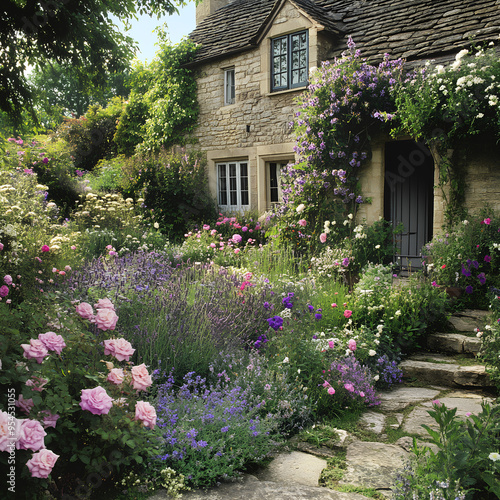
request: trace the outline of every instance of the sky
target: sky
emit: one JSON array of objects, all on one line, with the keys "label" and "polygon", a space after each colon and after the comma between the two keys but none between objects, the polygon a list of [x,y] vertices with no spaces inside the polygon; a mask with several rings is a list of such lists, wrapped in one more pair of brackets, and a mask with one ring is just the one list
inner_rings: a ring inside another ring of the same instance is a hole
[{"label": "sky", "polygon": [[195,27],[195,4],[192,0],[184,7],[179,9],[180,15],[176,15],[168,16],[158,19],[154,16],[150,18],[148,15],[140,16],[138,20],[131,21],[132,29],[126,34],[138,42],[140,51],[137,56],[142,62],[146,61],[151,62],[158,48],[155,45],[158,39],[153,30],[164,23],[167,23],[167,31],[172,43],[178,43],[183,37],[188,35]]}]

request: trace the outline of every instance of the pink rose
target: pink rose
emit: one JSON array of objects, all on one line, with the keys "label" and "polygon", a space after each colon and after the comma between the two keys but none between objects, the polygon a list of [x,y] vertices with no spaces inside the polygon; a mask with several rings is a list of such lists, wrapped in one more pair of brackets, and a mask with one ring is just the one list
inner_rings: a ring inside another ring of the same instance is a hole
[{"label": "pink rose", "polygon": [[20,421],[19,436],[16,445],[16,449],[22,449],[36,451],[45,448],[44,437],[47,435],[39,421],[29,419],[25,419]]},{"label": "pink rose", "polygon": [[20,423],[21,421],[9,415],[9,413],[0,410],[0,452],[5,451],[9,451],[12,445],[17,441],[19,433]]},{"label": "pink rose", "polygon": [[242,236],[238,234],[234,234],[232,237],[233,242],[237,244],[241,242],[242,240]]},{"label": "pink rose", "polygon": [[44,358],[48,355],[48,351],[42,341],[38,339],[30,339],[30,344],[20,344],[24,351],[24,357],[28,359],[36,359],[39,364],[41,364]]},{"label": "pink rose", "polygon": [[44,345],[49,351],[54,351],[58,354],[61,354],[62,349],[67,346],[66,345],[62,336],[57,334],[54,332],[48,332],[43,334],[39,334],[38,338]]},{"label": "pink rose", "polygon": [[0,288],[0,297],[6,297],[8,295],[9,291],[9,289],[6,285],[2,285]]},{"label": "pink rose", "polygon": [[354,339],[350,339],[348,343],[348,347],[353,353],[356,349],[356,341]]},{"label": "pink rose", "polygon": [[128,341],[122,338],[117,339],[110,339],[104,341],[104,354],[114,356],[119,361],[129,361],[130,356],[135,352],[135,350]]},{"label": "pink rose", "polygon": [[330,341],[328,342],[329,346],[330,349],[334,349],[335,348],[335,344],[334,341]]},{"label": "pink rose", "polygon": [[83,319],[92,320],[94,316],[94,313],[91,305],[85,302],[82,302],[76,306],[76,312],[79,316],[83,318]]},{"label": "pink rose", "polygon": [[44,245],[41,247],[41,251],[44,252],[48,252],[50,251],[50,247],[48,245]]},{"label": "pink rose", "polygon": [[325,243],[327,239],[327,237],[326,233],[321,233],[320,236],[320,241],[321,243]]},{"label": "pink rose", "polygon": [[155,426],[157,417],[155,409],[150,403],[142,401],[138,401],[136,405],[135,412],[135,419],[143,422],[144,426],[148,427],[152,429]]},{"label": "pink rose", "polygon": [[44,449],[32,455],[31,459],[27,461],[26,465],[29,469],[33,478],[48,478],[59,456],[50,450]]},{"label": "pink rose", "polygon": [[4,244],[2,243],[0,243],[0,250],[1,252],[4,248]]},{"label": "pink rose", "polygon": [[83,410],[87,410],[96,415],[107,414],[112,406],[113,400],[107,393],[103,387],[99,386],[93,389],[83,389],[82,392],[80,405]]},{"label": "pink rose", "polygon": [[51,414],[49,411],[45,410],[41,412],[47,416],[44,416],[43,421],[43,425],[45,429],[49,427],[50,427],[56,428],[56,424],[57,420],[61,417],[57,414]]},{"label": "pink rose", "polygon": [[148,372],[148,371],[144,363],[133,367],[131,371],[133,383],[133,388],[139,390],[145,390],[152,385],[152,379]]},{"label": "pink rose", "polygon": [[33,407],[34,407],[34,403],[32,398],[26,399],[25,400],[22,394],[20,394],[18,400],[15,402],[15,406],[19,407],[22,411],[28,415]]},{"label": "pink rose", "polygon": [[335,391],[333,387],[329,387],[327,391],[329,395],[331,395],[335,394]]},{"label": "pink rose", "polygon": [[118,385],[122,384],[122,383],[124,379],[124,374],[123,369],[113,368],[109,373],[107,379],[109,381],[113,383],[114,384]]},{"label": "pink rose", "polygon": [[11,276],[9,275],[5,275],[4,277],[4,281],[6,285],[12,285],[13,280]]},{"label": "pink rose", "polygon": [[298,224],[303,227],[305,227],[307,225],[307,221],[303,219],[302,219],[298,221]]},{"label": "pink rose", "polygon": [[352,314],[352,311],[350,310],[345,310],[344,313],[345,318],[350,318]]},{"label": "pink rose", "polygon": [[114,311],[115,311],[115,308],[112,302],[107,298],[103,298],[105,299],[99,299],[97,304],[94,305],[95,308],[99,310],[100,309],[110,309]]},{"label": "pink rose", "polygon": [[32,378],[26,381],[26,386],[31,387],[32,390],[40,392],[43,391],[43,387],[48,381],[48,380],[37,376],[33,376]]},{"label": "pink rose", "polygon": [[346,383],[345,385],[344,383],[344,387],[347,391],[351,392],[354,392],[354,386],[352,384],[348,383]]},{"label": "pink rose", "polygon": [[98,328],[104,331],[109,330],[114,330],[118,319],[118,317],[115,312],[111,309],[99,309],[95,317],[95,322]]}]

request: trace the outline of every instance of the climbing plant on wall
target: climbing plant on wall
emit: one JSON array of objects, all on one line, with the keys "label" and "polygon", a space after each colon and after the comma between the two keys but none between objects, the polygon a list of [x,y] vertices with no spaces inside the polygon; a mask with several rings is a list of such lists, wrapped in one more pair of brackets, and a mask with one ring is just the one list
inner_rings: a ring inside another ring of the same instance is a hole
[{"label": "climbing plant on wall", "polygon": [[[316,245],[326,241],[326,234],[346,237],[350,224],[343,224],[348,214],[355,216],[358,206],[365,201],[360,191],[359,180],[359,168],[370,158],[370,136],[383,125],[392,122],[395,108],[391,93],[392,88],[401,77],[403,64],[401,59],[391,61],[387,54],[378,66],[369,65],[356,48],[353,40],[349,38],[347,51],[342,56],[331,63],[327,61],[312,76],[308,89],[299,99],[294,122],[298,160],[293,164],[289,164],[282,176],[283,204],[281,213],[280,234],[283,239],[290,240],[297,247]],[[323,230],[325,221],[329,221],[331,229],[327,233]]]},{"label": "climbing plant on wall", "polygon": [[424,140],[433,152],[440,171],[440,184],[446,204],[446,213],[447,223],[451,226],[463,219],[464,211],[466,176],[465,166],[468,141],[470,137],[480,134],[498,141],[500,137],[500,59],[493,46],[487,49],[475,48],[470,50],[464,49],[458,53],[453,63],[447,67],[427,65],[414,72],[411,77],[399,83],[392,89],[397,109],[398,126],[391,131],[394,137],[405,133],[417,139]]}]

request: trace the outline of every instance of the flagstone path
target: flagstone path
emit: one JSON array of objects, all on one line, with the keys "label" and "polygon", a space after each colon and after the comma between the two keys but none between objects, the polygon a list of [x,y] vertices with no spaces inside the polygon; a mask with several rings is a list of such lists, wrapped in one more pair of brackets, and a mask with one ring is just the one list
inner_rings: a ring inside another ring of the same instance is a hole
[{"label": "flagstone path", "polygon": [[[483,328],[486,318],[485,311],[465,311],[453,315],[450,321],[452,333],[432,334],[427,337],[427,350],[406,360],[401,364],[405,377],[418,381],[426,387],[403,386],[381,394],[381,404],[363,414],[359,426],[372,433],[373,441],[363,441],[342,431],[340,442],[319,448],[293,438],[289,444],[290,452],[279,454],[267,467],[243,476],[235,482],[227,482],[208,490],[198,490],[183,494],[182,500],[296,500],[300,499],[321,500],[360,500],[368,498],[361,494],[341,492],[318,486],[320,475],[327,465],[327,459],[335,455],[335,448],[345,449],[347,467],[339,486],[348,485],[374,489],[387,498],[391,498],[391,487],[397,470],[401,468],[410,455],[414,437],[423,445],[426,441],[427,431],[423,428],[423,424],[435,429],[435,422],[428,414],[434,400],[438,399],[449,408],[457,408],[457,417],[466,418],[468,413],[475,414],[481,412],[481,401],[494,401],[491,385],[482,365],[466,366],[459,365],[454,355],[476,357],[481,348],[481,342],[473,332],[474,328]],[[404,436],[394,443],[388,443],[387,431],[391,429],[400,430]],[[164,500],[168,498],[165,492],[158,492],[150,500]]]},{"label": "flagstone path", "polygon": [[[345,434],[342,446],[346,451],[347,468],[339,485],[349,485],[375,489],[387,498],[391,498],[391,488],[395,473],[407,460],[412,444],[412,437],[406,436],[391,444],[386,442],[388,428],[398,428],[424,442],[427,434],[422,424],[433,427],[435,422],[427,412],[432,406],[432,401],[437,399],[450,408],[457,407],[457,415],[466,419],[467,412],[475,414],[481,412],[481,401],[493,401],[492,395],[478,390],[453,390],[436,386],[421,388],[403,386],[381,395],[381,404],[363,415],[359,425],[374,433],[374,441],[362,441]],[[361,494],[341,492],[317,486],[320,474],[327,465],[327,458],[333,455],[335,447],[315,447],[309,444],[292,440],[290,447],[294,451],[279,454],[268,466],[250,474],[245,474],[237,481],[224,483],[208,490],[198,490],[183,494],[182,500],[293,500],[297,499],[326,500],[359,500],[368,498]],[[159,491],[150,500],[168,500],[166,493]]]}]

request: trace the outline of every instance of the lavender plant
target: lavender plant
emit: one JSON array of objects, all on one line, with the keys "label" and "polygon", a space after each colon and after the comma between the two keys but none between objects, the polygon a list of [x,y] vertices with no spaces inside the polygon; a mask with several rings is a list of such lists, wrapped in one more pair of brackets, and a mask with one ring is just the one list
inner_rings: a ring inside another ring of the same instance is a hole
[{"label": "lavender plant", "polygon": [[185,375],[182,385],[176,389],[172,375],[158,387],[158,424],[162,429],[164,441],[163,449],[159,459],[162,467],[169,466],[186,477],[188,483],[194,486],[207,486],[213,484],[220,478],[237,476],[250,463],[257,463],[265,459],[282,441],[281,434],[292,431],[290,422],[300,428],[310,415],[310,411],[306,396],[287,382],[287,374],[277,374],[266,367],[264,358],[254,355],[220,355],[210,367],[209,379],[203,378],[192,372]]}]

